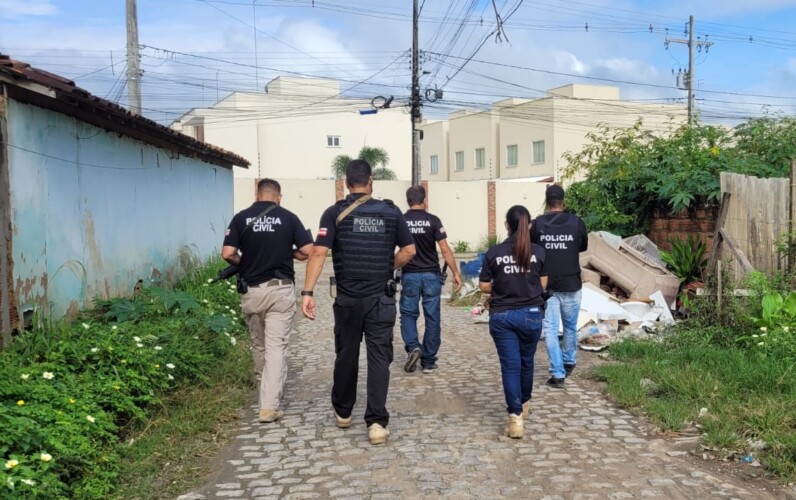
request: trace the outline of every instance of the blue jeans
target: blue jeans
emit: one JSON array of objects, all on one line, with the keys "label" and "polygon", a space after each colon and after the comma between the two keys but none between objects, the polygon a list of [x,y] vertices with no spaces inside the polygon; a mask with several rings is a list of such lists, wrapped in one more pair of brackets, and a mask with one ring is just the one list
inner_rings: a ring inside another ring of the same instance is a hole
[{"label": "blue jeans", "polygon": [[[400,297],[400,321],[401,333],[405,346],[406,351],[410,352],[416,348],[421,348],[421,367],[426,368],[434,367],[437,360],[437,355],[441,342],[440,309],[440,298],[442,286],[440,273],[421,272],[419,273],[406,273],[402,275],[402,289]],[[417,321],[419,314],[419,304],[422,300],[425,323],[425,331],[421,345],[418,338]]]},{"label": "blue jeans", "polygon": [[508,413],[520,415],[522,411],[522,404],[531,399],[534,367],[534,357],[541,334],[542,326],[542,309],[538,307],[525,307],[492,314],[489,318],[489,330],[494,342],[500,362],[504,393]]},{"label": "blue jeans", "polygon": [[[550,363],[549,371],[552,377],[559,378],[565,378],[564,364],[575,365],[577,348],[577,321],[579,315],[582,291],[578,290],[574,292],[552,292],[546,304],[544,320],[544,333],[547,352]],[[559,325],[563,321],[563,352],[558,338]]]}]

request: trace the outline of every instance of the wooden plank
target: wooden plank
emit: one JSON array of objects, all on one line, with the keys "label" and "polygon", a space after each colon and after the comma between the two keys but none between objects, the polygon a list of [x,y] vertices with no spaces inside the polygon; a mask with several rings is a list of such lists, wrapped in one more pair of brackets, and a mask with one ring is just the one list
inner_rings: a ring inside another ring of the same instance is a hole
[{"label": "wooden plank", "polygon": [[754,270],[754,268],[744,253],[740,248],[733,238],[729,237],[725,230],[722,228],[720,232],[724,241],[737,261],[740,265],[744,272],[748,273]]},{"label": "wooden plank", "polygon": [[721,235],[720,231],[723,227],[726,221],[729,208],[729,202],[731,194],[728,192],[724,192],[723,194],[716,226],[713,237],[713,243],[706,270],[709,274],[712,273],[716,262],[718,258],[721,242]]},{"label": "wooden plank", "polygon": [[794,267],[794,261],[796,258],[796,248],[794,248],[794,241],[793,237],[794,225],[794,202],[796,194],[796,160],[793,160],[790,169],[789,184],[789,188],[787,192],[788,222],[788,253],[786,269],[789,275],[792,275]]}]

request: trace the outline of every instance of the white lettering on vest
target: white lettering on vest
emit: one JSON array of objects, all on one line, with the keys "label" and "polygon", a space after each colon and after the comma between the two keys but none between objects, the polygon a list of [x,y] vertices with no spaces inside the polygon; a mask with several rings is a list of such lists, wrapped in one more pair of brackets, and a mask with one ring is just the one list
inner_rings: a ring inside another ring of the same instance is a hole
[{"label": "white lettering on vest", "polygon": [[[253,232],[275,232],[274,225],[282,225],[280,218],[278,217],[265,216],[258,219],[251,227]],[[247,225],[251,223],[256,218],[247,218],[246,223]]]},{"label": "white lettering on vest", "polygon": [[386,231],[386,227],[384,219],[375,217],[354,217],[353,222],[353,232],[362,233],[383,233]]}]

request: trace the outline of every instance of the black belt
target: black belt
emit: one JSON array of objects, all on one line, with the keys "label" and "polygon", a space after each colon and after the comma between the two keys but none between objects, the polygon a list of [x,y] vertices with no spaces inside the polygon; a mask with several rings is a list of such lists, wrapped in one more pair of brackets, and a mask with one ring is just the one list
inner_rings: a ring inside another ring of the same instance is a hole
[{"label": "black belt", "polygon": [[289,279],[271,279],[271,280],[251,286],[249,288],[266,287],[292,285],[293,281]]}]

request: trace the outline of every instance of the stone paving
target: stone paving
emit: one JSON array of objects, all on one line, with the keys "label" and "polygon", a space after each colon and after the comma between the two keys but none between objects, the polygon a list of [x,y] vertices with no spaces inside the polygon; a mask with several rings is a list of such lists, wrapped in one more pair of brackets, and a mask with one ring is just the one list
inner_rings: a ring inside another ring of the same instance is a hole
[{"label": "stone paving", "polygon": [[[289,377],[284,399],[285,418],[274,424],[258,424],[256,406],[248,408],[238,436],[223,455],[226,459],[208,484],[192,498],[344,498],[378,499],[430,497],[475,498],[509,497],[559,499],[613,498],[775,498],[770,493],[759,491],[730,477],[720,477],[697,467],[696,461],[659,439],[650,439],[641,420],[609,403],[599,392],[581,387],[576,380],[568,380],[565,390],[546,387],[547,367],[543,343],[538,346],[532,416],[521,441],[505,437],[506,416],[500,382],[499,363],[486,325],[475,325],[463,309],[443,305],[443,340],[437,374],[407,373],[403,371],[404,354],[398,324],[395,329],[395,359],[388,402],[391,435],[387,445],[369,446],[364,420],[364,343],[360,368],[360,396],[354,412],[354,426],[343,431],[335,426],[329,402],[333,359],[332,314],[326,286],[331,266],[327,263],[316,291],[320,316],[314,323],[297,316],[296,329],[291,336]],[[298,283],[303,283],[303,265],[299,267]]]}]

